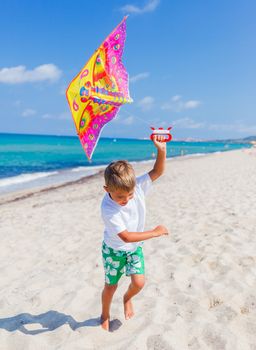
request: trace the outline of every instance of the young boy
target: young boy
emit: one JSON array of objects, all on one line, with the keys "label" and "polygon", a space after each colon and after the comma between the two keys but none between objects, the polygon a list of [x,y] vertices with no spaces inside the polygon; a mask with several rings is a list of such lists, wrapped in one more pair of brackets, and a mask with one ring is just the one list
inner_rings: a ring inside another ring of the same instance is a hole
[{"label": "young boy", "polygon": [[162,175],[164,171],[166,155],[166,143],[162,141],[164,136],[155,136],[153,141],[158,151],[156,160],[153,169],[149,172],[137,178],[131,165],[125,161],[119,161],[111,163],[105,170],[105,184],[104,188],[107,193],[104,197],[102,202],[101,209],[102,217],[105,225],[104,236],[102,251],[105,274],[105,286],[102,293],[102,305],[101,324],[103,329],[109,331],[110,309],[112,298],[117,288],[118,282],[124,272],[131,277],[131,282],[123,298],[125,319],[130,319],[134,314],[131,299],[134,296],[143,288],[145,282],[144,271],[144,261],[142,249],[142,241],[156,237],[169,234],[167,228],[161,225],[149,231],[144,231],[145,215],[145,201],[144,197],[148,190],[151,186],[152,182]]}]

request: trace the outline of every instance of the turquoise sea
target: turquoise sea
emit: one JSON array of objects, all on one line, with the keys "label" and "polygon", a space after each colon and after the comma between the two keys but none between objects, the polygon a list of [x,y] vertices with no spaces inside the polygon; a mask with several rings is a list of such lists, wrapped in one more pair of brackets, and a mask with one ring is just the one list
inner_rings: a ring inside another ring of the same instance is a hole
[{"label": "turquoise sea", "polygon": [[[88,161],[77,137],[15,134],[0,134],[0,193],[5,193],[31,187],[58,183],[76,180],[84,176],[96,173],[107,164],[113,160],[122,159],[136,162],[140,161],[153,160],[155,148],[151,140],[101,138],[94,153],[92,161]],[[220,152],[243,148],[247,148],[251,146],[250,144],[239,143],[213,142],[187,142],[173,141],[167,145],[167,156],[172,157],[203,154],[205,153]]]}]

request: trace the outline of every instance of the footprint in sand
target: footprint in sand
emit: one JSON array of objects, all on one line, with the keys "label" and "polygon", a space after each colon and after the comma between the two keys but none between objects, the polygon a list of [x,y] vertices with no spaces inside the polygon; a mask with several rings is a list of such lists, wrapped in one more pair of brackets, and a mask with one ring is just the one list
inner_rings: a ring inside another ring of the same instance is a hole
[{"label": "footprint in sand", "polygon": [[200,345],[197,338],[194,337],[194,338],[189,341],[188,344],[188,348],[191,350],[197,350],[201,349]]},{"label": "footprint in sand", "polygon": [[248,314],[250,312],[256,312],[256,297],[254,295],[250,295],[246,298],[245,303],[242,308],[246,310],[248,310]]},{"label": "footprint in sand", "polygon": [[256,259],[250,256],[247,257],[244,257],[239,260],[238,265],[245,267],[247,267],[251,265],[255,264],[256,261],[254,260]]},{"label": "footprint in sand", "polygon": [[234,319],[237,315],[237,312],[234,310],[229,306],[227,306],[221,305],[217,310],[216,308],[217,320],[219,322],[225,322],[225,323],[229,322]]},{"label": "footprint in sand", "polygon": [[247,322],[246,325],[246,330],[248,334],[249,332],[249,334],[254,336],[256,333],[256,324],[253,322]]},{"label": "footprint in sand", "polygon": [[203,339],[207,346],[209,346],[209,349],[214,350],[225,350],[226,348],[226,341],[218,334],[220,333],[213,329],[212,330],[212,325],[209,325],[205,327],[202,333]]},{"label": "footprint in sand", "polygon": [[214,297],[210,299],[209,304],[209,309],[211,309],[216,307],[222,304],[223,302],[220,298],[216,297]]},{"label": "footprint in sand", "polygon": [[161,335],[151,335],[153,336],[149,336],[147,340],[147,350],[174,350],[173,347],[172,347],[163,339]]}]

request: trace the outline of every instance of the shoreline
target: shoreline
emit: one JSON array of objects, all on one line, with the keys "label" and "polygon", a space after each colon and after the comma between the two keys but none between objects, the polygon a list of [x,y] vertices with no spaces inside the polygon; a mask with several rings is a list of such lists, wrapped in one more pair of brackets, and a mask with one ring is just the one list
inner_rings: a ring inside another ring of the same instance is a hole
[{"label": "shoreline", "polygon": [[[21,190],[16,190],[4,193],[0,193],[0,206],[9,203],[28,198],[36,194],[39,194],[45,192],[51,191],[78,184],[84,184],[89,180],[93,178],[102,177],[104,172],[104,170],[107,165],[100,166],[94,166],[98,168],[97,172],[81,177],[75,180],[70,181],[66,181],[59,183],[55,184],[51,184],[43,186],[36,186],[29,188],[25,188]],[[175,161],[185,161],[191,159],[198,159],[204,157],[211,156],[215,154],[227,152],[235,152],[238,150],[228,150],[230,151],[203,153],[191,154],[180,156],[170,157],[166,159],[167,163]],[[133,162],[133,161],[129,162],[134,166],[135,171],[146,165],[154,164],[155,159],[150,159],[148,160],[137,161]]]},{"label": "shoreline", "polygon": [[[51,172],[42,172],[26,173],[14,176],[3,178],[0,179],[0,205],[4,197],[14,195],[17,193],[32,192],[42,190],[46,190],[52,188],[56,188],[75,183],[100,173],[104,170],[107,164],[101,164],[103,165],[87,166],[79,166],[74,168],[70,168],[50,171]],[[168,157],[166,161],[179,160],[183,160],[191,158],[196,158],[214,154],[237,151],[235,150],[222,150],[224,151],[219,151],[203,153],[194,153]],[[150,159],[145,159],[138,161],[129,161],[134,167],[145,164],[149,164],[155,162],[155,157]],[[5,187],[10,187],[10,189],[4,190]],[[23,183],[21,177],[25,178]],[[84,174],[88,172],[88,175]]]}]

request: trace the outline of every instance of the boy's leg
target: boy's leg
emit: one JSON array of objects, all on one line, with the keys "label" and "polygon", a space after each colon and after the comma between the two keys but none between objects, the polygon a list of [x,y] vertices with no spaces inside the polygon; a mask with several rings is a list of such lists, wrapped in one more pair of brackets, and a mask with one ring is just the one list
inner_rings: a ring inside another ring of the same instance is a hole
[{"label": "boy's leg", "polygon": [[145,278],[144,274],[132,274],[131,277],[131,282],[126,293],[125,294],[123,298],[124,304],[124,309],[125,319],[129,319],[134,315],[133,306],[131,300],[131,298],[140,292],[140,291],[143,287],[145,283]]},{"label": "boy's leg", "polygon": [[102,328],[109,331],[110,308],[113,296],[117,288],[118,282],[124,272],[125,268],[124,268],[126,260],[123,252],[116,251],[109,247],[103,241],[102,251],[104,268],[105,272],[105,286],[102,292],[102,309],[101,320]]},{"label": "boy's leg", "polygon": [[143,287],[145,283],[145,276],[144,259],[142,247],[138,247],[135,252],[127,255],[126,270],[126,275],[131,276],[131,283],[128,288],[127,292],[125,294],[123,299],[124,303],[124,309],[125,319],[130,319],[134,315],[133,308],[131,300],[133,296],[140,292]]},{"label": "boy's leg", "polygon": [[102,292],[102,307],[101,322],[102,328],[108,331],[109,331],[109,327],[110,311],[111,302],[114,294],[116,290],[118,285],[117,284],[111,285],[105,284],[105,286]]}]

